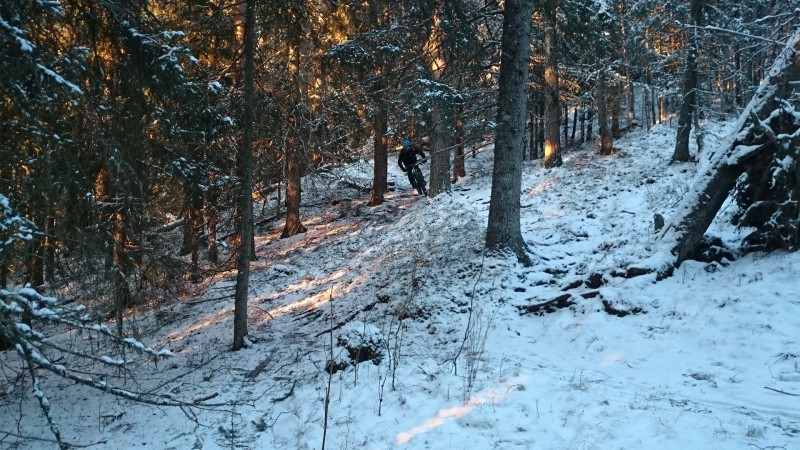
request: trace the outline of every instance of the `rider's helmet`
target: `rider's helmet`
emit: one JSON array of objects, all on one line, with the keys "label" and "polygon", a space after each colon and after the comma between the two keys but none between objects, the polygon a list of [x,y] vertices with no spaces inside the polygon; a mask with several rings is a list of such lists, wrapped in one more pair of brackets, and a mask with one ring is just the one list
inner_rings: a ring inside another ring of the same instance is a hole
[{"label": "rider's helmet", "polygon": [[408,148],[410,145],[410,141],[407,139],[403,139],[401,143],[401,146],[404,148]]}]

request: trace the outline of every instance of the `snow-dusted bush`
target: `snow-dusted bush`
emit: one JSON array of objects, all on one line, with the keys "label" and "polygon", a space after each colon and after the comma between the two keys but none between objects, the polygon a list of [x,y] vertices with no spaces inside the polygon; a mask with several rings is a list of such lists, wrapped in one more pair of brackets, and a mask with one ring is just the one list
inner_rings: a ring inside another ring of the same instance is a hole
[{"label": "snow-dusted bush", "polygon": [[371,361],[376,365],[380,364],[384,357],[386,342],[385,336],[378,327],[359,321],[354,321],[344,326],[341,331],[337,339],[338,345],[346,349],[349,357],[353,364],[357,364],[366,361]]}]

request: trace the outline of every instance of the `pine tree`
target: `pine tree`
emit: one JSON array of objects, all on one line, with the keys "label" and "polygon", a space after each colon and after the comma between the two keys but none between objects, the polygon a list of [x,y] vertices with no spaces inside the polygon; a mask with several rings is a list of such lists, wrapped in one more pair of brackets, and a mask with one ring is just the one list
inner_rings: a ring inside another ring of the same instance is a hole
[{"label": "pine tree", "polygon": [[520,262],[527,265],[531,263],[520,229],[520,208],[522,157],[522,142],[524,135],[524,127],[526,99],[525,91],[527,87],[532,5],[532,0],[512,0],[505,3],[502,40],[502,60],[500,70],[496,139],[491,198],[486,238],[486,247],[490,250],[510,250],[515,254]]}]

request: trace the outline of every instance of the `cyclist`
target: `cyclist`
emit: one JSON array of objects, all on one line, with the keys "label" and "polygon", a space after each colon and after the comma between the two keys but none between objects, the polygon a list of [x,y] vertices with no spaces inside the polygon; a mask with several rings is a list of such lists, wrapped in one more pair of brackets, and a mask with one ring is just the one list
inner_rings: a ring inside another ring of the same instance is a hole
[{"label": "cyclist", "polygon": [[421,148],[413,144],[407,139],[403,139],[401,143],[402,149],[398,157],[398,165],[407,175],[412,188],[416,189],[420,195],[427,195],[424,180],[421,176],[422,182],[420,186],[418,186],[412,169],[418,163],[417,156],[418,154],[424,159],[426,156]]}]

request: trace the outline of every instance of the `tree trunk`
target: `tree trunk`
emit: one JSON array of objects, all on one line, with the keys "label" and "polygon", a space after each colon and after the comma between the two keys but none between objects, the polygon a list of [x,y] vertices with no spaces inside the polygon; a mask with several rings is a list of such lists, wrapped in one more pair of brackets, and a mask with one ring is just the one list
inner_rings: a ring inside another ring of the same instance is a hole
[{"label": "tree trunk", "polygon": [[202,218],[203,194],[197,180],[189,179],[185,184],[185,191],[184,208],[185,214],[183,244],[184,248],[182,254],[191,254],[190,265],[190,276],[195,281],[199,279],[199,254],[200,246],[199,231],[202,226]]},{"label": "tree trunk", "polygon": [[743,103],[743,99],[741,83],[744,77],[742,73],[741,55],[741,51],[737,42],[735,50],[735,61],[734,90],[734,106],[731,110],[735,110],[740,107],[741,107]]},{"label": "tree trunk", "polygon": [[507,0],[505,4],[501,46],[502,54],[499,81],[498,108],[492,186],[486,237],[486,248],[490,250],[510,249],[525,266],[531,264],[526,245],[522,237],[520,227],[520,206],[522,163],[521,149],[524,132],[530,47],[531,17],[533,5],[531,0]]},{"label": "tree trunk", "polygon": [[530,118],[530,141],[529,156],[530,160],[534,160],[538,158],[537,145],[536,137],[538,130],[537,124],[538,124],[536,115],[531,111]]},{"label": "tree trunk", "polygon": [[300,216],[301,192],[301,180],[302,176],[300,152],[295,148],[296,144],[295,139],[291,138],[287,140],[287,176],[286,199],[286,219],[284,228],[280,238],[287,238],[297,234],[306,232],[307,228],[301,223]]},{"label": "tree trunk", "polygon": [[376,206],[381,205],[384,201],[384,195],[387,190],[388,164],[388,149],[386,132],[388,128],[387,117],[382,108],[378,109],[373,126],[373,156],[374,160],[373,177],[373,184],[369,206]]},{"label": "tree trunk", "polygon": [[[755,95],[741,115],[734,128],[739,132],[730,133],[716,152],[711,154],[705,170],[693,184],[692,188],[676,209],[677,213],[671,219],[659,236],[661,250],[638,267],[629,269],[629,273],[657,272],[660,279],[669,276],[675,268],[691,256],[714,218],[736,184],[738,178],[747,168],[770,156],[767,152],[774,152],[775,147],[768,135],[759,129],[760,125],[754,122],[753,117],[764,119],[779,107],[779,99],[792,97],[792,93],[779,93],[779,89],[794,89],[800,79],[800,61],[792,59],[794,51],[800,50],[800,29],[797,29],[759,87]],[[669,252],[670,256],[665,258],[664,252]]]},{"label": "tree trunk", "polygon": [[570,145],[573,145],[575,142],[576,133],[578,118],[579,111],[578,110],[579,108],[577,103],[576,102],[575,107],[573,113],[573,122],[571,134],[569,142]]},{"label": "tree trunk", "polygon": [[587,107],[586,118],[587,124],[586,135],[583,141],[591,141],[593,137],[593,132],[594,110],[594,106],[591,102]]},{"label": "tree trunk", "polygon": [[[289,128],[286,146],[287,171],[286,206],[286,219],[281,238],[287,238],[306,231],[306,227],[301,223],[300,216],[302,168],[304,160],[301,150],[302,140],[299,135],[304,132],[303,115],[299,113],[289,118]],[[301,95],[304,89],[300,79],[300,54],[301,28],[300,23],[292,22],[289,26],[288,35],[289,71],[288,75],[291,88],[291,102],[296,107],[300,107],[303,102]],[[296,16],[293,20],[299,20]]]},{"label": "tree trunk", "polygon": [[[698,79],[697,61],[698,47],[698,32],[696,28],[691,31],[691,35],[687,48],[686,64],[684,76],[684,81],[683,96],[678,119],[678,128],[676,142],[674,152],[672,158],[672,162],[688,162],[690,159],[689,144],[693,112],[696,106]],[[693,20],[695,27],[700,26],[702,19],[703,0],[691,0],[691,7]]]},{"label": "tree trunk", "polygon": [[248,0],[245,7],[244,58],[244,82],[242,87],[244,91],[243,134],[242,144],[239,157],[239,173],[240,183],[237,204],[241,218],[239,233],[239,242],[237,258],[237,270],[234,307],[234,332],[232,349],[236,351],[245,347],[245,338],[248,333],[247,321],[249,288],[249,266],[252,259],[251,252],[252,248],[251,244],[253,233],[252,208],[252,147],[254,136],[254,71],[255,39],[254,6],[255,0]]},{"label": "tree trunk", "polygon": [[433,116],[433,131],[429,158],[431,162],[430,169],[430,181],[428,195],[432,198],[441,193],[451,191],[450,173],[450,153],[447,148],[448,146],[447,134],[448,134],[446,123],[439,107],[434,107]]},{"label": "tree trunk", "polygon": [[464,161],[464,155],[465,157],[463,138],[464,134],[463,123],[462,119],[457,119],[455,123],[456,128],[455,133],[454,163],[453,170],[453,184],[459,179],[465,177],[466,173]]},{"label": "tree trunk", "polygon": [[554,21],[551,20],[545,33],[545,50],[546,54],[545,71],[545,85],[544,92],[545,110],[544,114],[545,126],[544,158],[543,163],[545,168],[557,167],[562,165],[559,123],[560,119],[559,92],[559,85],[557,69],[556,51],[555,47],[556,43],[556,31],[554,25]]},{"label": "tree trunk", "polygon": [[600,155],[611,155],[613,148],[613,139],[611,131],[609,127],[607,108],[607,95],[606,70],[601,70],[598,78],[596,87],[597,91],[596,95],[597,107],[598,111],[597,114],[598,126],[600,134]]},{"label": "tree trunk", "polygon": [[629,132],[633,130],[633,127],[636,122],[635,105],[635,84],[631,81],[627,81],[627,100],[626,125]]},{"label": "tree trunk", "polygon": [[650,112],[650,107],[652,100],[650,95],[650,91],[649,86],[643,86],[642,91],[643,98],[642,111],[645,129],[648,131],[651,129],[653,121]]},{"label": "tree trunk", "polygon": [[208,233],[207,241],[208,259],[211,264],[217,264],[219,260],[217,245],[217,227],[220,215],[218,208],[218,188],[216,184],[215,172],[209,171],[207,175],[208,183],[208,187],[206,203],[207,204],[206,213],[206,225]]},{"label": "tree trunk", "polygon": [[545,111],[544,101],[540,100],[538,103],[538,121],[537,126],[538,130],[537,135],[537,143],[538,147],[537,151],[540,156],[544,159],[545,139],[545,121],[544,117]]},{"label": "tree trunk", "polygon": [[620,97],[621,91],[619,83],[613,83],[611,86],[609,99],[611,122],[611,134],[614,139],[618,139],[621,137],[620,118],[621,112]]}]

